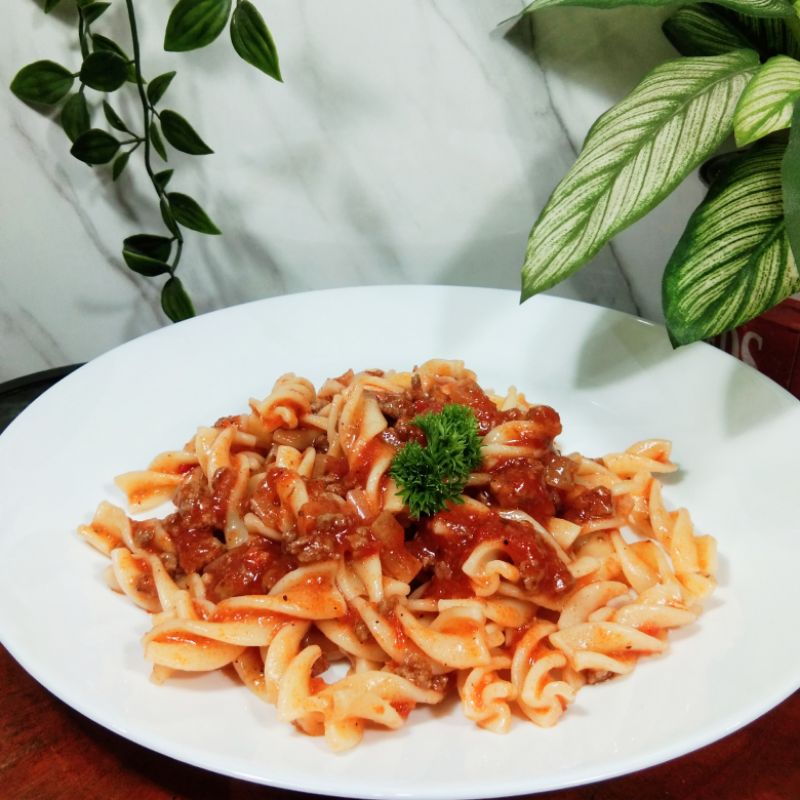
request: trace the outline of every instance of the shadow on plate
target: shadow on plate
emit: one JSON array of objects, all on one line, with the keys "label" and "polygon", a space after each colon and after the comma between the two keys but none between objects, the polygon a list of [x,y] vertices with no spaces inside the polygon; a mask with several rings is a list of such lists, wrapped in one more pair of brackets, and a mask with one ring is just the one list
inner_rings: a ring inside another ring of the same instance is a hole
[{"label": "shadow on plate", "polygon": [[588,333],[576,366],[575,385],[579,388],[588,388],[606,386],[622,380],[672,357],[673,353],[663,329],[643,322],[634,323],[628,318],[615,315],[603,315]]},{"label": "shadow on plate", "polygon": [[724,417],[725,430],[731,436],[737,436],[764,425],[791,410],[793,399],[788,393],[778,390],[771,380],[759,374],[750,366],[739,364],[740,368],[731,370],[728,382],[725,400]]}]

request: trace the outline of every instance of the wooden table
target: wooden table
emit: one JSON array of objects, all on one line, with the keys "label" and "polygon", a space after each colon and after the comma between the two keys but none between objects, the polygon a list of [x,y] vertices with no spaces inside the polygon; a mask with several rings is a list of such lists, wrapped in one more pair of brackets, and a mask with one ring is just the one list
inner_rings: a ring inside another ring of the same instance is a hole
[{"label": "wooden table", "polygon": [[[19,800],[116,800],[170,800],[180,798],[227,800],[276,799],[297,800],[313,796],[264,787],[216,775],[155,753],[111,733],[66,706],[28,676],[2,646],[0,651],[0,799]],[[800,691],[768,714],[722,741],[669,763],[617,779],[578,788],[536,795],[537,800],[766,800],[800,800]],[[0,430],[29,402],[74,367],[45,372],[0,386]]]},{"label": "wooden table", "polygon": [[[114,800],[118,798],[141,800],[171,800],[175,798],[211,798],[215,800],[302,799],[310,796],[268,788],[213,774],[157,754],[105,730],[62,703],[28,676],[2,647],[0,652],[0,797],[16,800]],[[685,757],[638,773],[592,785],[536,795],[537,800],[753,800],[800,800],[800,692],[794,694],[777,708],[735,734]]]}]

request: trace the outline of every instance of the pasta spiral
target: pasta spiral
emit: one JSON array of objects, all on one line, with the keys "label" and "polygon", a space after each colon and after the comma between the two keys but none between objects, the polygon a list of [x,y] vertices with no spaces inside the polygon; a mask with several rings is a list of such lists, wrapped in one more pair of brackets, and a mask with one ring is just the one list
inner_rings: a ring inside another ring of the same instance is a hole
[{"label": "pasta spiral", "polygon": [[[355,746],[369,728],[398,729],[417,706],[438,704],[451,692],[458,694],[466,718],[498,734],[511,729],[516,713],[543,727],[554,725],[578,699],[581,687],[631,672],[641,657],[665,652],[669,630],[692,624],[715,585],[716,545],[712,536],[697,534],[687,510],[667,508],[657,475],[675,471],[668,441],[648,440],[597,459],[559,452],[554,442],[562,427],[555,410],[531,404],[515,388],[502,395],[484,391],[461,361],[432,360],[408,372],[348,371],[315,389],[310,381],[290,373],[279,377],[267,398],[250,401],[249,411],[200,428],[183,450],[163,452],[147,468],[116,479],[134,513],[171,501],[172,507],[163,517],[135,518],[109,502],[100,503],[92,520],[78,529],[85,540],[110,559],[107,583],[152,616],[142,644],[156,681],[165,682],[175,671],[204,672],[230,667],[256,696],[275,706],[277,718],[341,751]],[[461,498],[429,517],[412,518],[389,471],[395,454],[410,442],[426,445],[416,416],[439,411],[454,402],[472,409],[481,439],[481,463],[469,476]]]}]

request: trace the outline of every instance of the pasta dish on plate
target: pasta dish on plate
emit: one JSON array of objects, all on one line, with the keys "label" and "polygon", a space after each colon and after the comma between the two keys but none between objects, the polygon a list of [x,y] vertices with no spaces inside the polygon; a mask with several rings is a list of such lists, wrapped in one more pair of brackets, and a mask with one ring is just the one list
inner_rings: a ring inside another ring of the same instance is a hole
[{"label": "pasta dish on plate", "polygon": [[[358,744],[366,727],[399,728],[415,708],[457,694],[467,718],[492,731],[505,733],[518,718],[550,727],[566,712],[581,687],[631,672],[640,656],[664,652],[668,630],[695,621],[701,601],[714,589],[715,539],[696,534],[687,510],[666,508],[657,475],[674,471],[668,441],[653,439],[596,459],[560,451],[553,441],[561,432],[560,416],[550,407],[532,404],[512,387],[504,396],[483,390],[462,362],[433,360],[409,372],[349,371],[316,388],[305,378],[284,374],[264,400],[250,400],[249,411],[200,428],[183,450],[160,453],[147,468],[115,479],[128,498],[130,512],[104,501],[80,535],[110,558],[109,584],[152,615],[143,650],[158,683],[177,671],[232,670],[257,696],[276,706],[277,717],[307,734],[324,736],[331,749],[344,750]],[[170,500],[175,508],[159,519],[141,514]]]}]

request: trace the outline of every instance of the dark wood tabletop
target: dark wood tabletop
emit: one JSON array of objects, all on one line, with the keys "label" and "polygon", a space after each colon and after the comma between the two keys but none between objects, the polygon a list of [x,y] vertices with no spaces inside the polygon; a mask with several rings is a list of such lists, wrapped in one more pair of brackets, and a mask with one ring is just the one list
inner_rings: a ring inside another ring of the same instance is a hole
[{"label": "dark wood tabletop", "polygon": [[[18,800],[103,799],[160,800],[210,798],[217,800],[299,800],[312,797],[220,776],[170,759],[133,743],[102,728],[62,703],[34,680],[0,646],[0,798]],[[616,779],[590,785],[535,795],[540,800],[800,800],[800,692],[795,693],[771,712],[721,741],[668,763]],[[0,393],[0,429],[43,390],[74,368],[69,367],[5,384]]]},{"label": "dark wood tabletop", "polygon": [[[103,799],[161,800],[207,798],[218,800],[300,800],[308,795],[274,789],[220,776],[170,759],[128,741],[100,727],[62,703],[27,675],[6,651],[0,647],[0,797],[18,800]],[[800,794],[800,692],[795,693],[778,707],[741,730],[712,745],[665,764],[627,776],[586,786],[536,795],[537,800],[759,800],[799,800]]]}]

